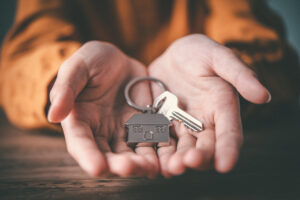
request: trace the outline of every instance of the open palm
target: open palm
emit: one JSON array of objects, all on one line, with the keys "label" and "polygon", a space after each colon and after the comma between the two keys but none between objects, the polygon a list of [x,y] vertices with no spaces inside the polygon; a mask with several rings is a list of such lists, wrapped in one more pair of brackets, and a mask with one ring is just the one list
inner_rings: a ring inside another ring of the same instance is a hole
[{"label": "open palm", "polygon": [[[50,94],[51,104],[48,117],[51,122],[61,122],[69,152],[84,170],[94,177],[108,173],[116,174],[122,176],[143,176],[154,177],[159,171],[159,166],[157,156],[153,147],[141,144],[134,148],[129,147],[126,142],[126,136],[124,126],[124,122],[128,120],[136,111],[128,106],[124,97],[124,88],[127,82],[133,78],[139,76],[144,76],[147,74],[146,69],[142,64],[128,57],[115,47],[106,43],[93,41],[84,45],[62,65]],[[151,95],[149,85],[142,83],[135,87],[132,92],[134,97],[135,102],[141,105],[146,105],[151,104]]]},{"label": "open palm", "polygon": [[[212,168],[213,164],[219,172],[227,172],[232,169],[238,157],[243,138],[239,107],[239,100],[235,88],[245,98],[254,103],[264,103],[270,100],[270,96],[268,92],[259,82],[255,77],[253,72],[238,59],[231,50],[207,38],[206,36],[197,34],[198,35],[190,35],[176,41],[167,49],[165,53],[158,58],[150,65],[149,70],[150,75],[163,81],[167,86],[169,90],[177,96],[181,104],[181,108],[199,120],[204,124],[204,131],[196,133],[190,131],[180,123],[174,123],[173,136],[170,144],[160,144],[158,151],[161,169],[164,176],[169,176],[181,174],[188,168],[200,169],[200,170]],[[153,92],[154,96],[158,96],[158,88],[153,85]]]}]

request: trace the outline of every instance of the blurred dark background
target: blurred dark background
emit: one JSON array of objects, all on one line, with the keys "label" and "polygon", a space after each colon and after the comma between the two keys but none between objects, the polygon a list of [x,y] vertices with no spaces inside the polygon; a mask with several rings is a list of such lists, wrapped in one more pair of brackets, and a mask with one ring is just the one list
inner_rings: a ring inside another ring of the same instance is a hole
[{"label": "blurred dark background", "polygon": [[[296,49],[299,56],[300,52],[300,27],[299,23],[300,17],[300,0],[267,0],[268,4],[282,17],[286,27],[288,38],[290,42]],[[14,18],[14,14],[16,5],[16,0],[0,0],[0,43],[2,43],[4,37],[13,22]]]}]

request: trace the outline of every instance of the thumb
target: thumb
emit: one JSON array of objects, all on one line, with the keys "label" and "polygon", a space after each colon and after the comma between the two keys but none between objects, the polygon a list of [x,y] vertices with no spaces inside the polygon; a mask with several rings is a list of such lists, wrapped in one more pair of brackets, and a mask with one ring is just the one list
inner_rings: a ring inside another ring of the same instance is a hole
[{"label": "thumb", "polygon": [[213,59],[213,68],[216,74],[217,74],[224,79],[232,84],[245,99],[253,103],[258,104],[267,103],[271,101],[271,95],[269,91],[261,84],[257,78],[255,73],[250,69],[235,55],[233,51],[223,47],[216,50],[216,54],[214,54]]},{"label": "thumb", "polygon": [[50,92],[50,99],[51,105],[48,114],[48,119],[50,122],[59,123],[69,114],[72,109],[77,96],[85,86],[88,81],[88,70],[83,59],[79,55],[75,53],[75,54],[65,61],[61,66],[54,84]]}]

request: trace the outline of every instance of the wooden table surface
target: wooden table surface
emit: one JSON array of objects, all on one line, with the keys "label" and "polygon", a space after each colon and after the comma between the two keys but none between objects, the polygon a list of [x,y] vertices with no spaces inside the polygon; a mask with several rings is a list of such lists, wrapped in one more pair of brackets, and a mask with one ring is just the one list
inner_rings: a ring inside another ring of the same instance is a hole
[{"label": "wooden table surface", "polygon": [[300,199],[300,149],[300,115],[296,114],[292,117],[286,117],[283,121],[277,120],[262,126],[252,128],[245,130],[245,142],[238,165],[232,173],[222,175],[213,171],[205,172],[190,171],[183,175],[167,180],[161,177],[154,180],[150,180],[142,178],[101,178],[95,179],[88,177],[68,154],[65,147],[64,139],[60,134],[44,131],[28,132],[17,129],[8,122],[4,114],[0,111],[0,199],[86,199],[90,200],[95,199],[183,199],[203,199],[207,200],[224,199],[234,200],[239,199]]}]

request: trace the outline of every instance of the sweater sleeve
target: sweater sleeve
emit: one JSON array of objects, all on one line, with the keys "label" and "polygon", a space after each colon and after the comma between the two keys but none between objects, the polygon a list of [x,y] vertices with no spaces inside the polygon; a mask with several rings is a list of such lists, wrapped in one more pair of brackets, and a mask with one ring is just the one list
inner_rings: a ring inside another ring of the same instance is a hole
[{"label": "sweater sleeve", "polygon": [[289,44],[286,38],[284,31],[283,24],[280,19],[267,5],[264,1],[258,0],[209,0],[210,13],[206,21],[205,26],[206,34],[213,39],[233,49],[236,53],[251,69],[255,71],[261,81],[269,90],[272,95],[272,99],[271,103],[262,105],[255,105],[248,102],[241,98],[242,114],[243,118],[250,121],[265,118],[276,117],[282,114],[282,110],[293,110],[299,106],[300,79],[299,64],[297,55],[293,49]]},{"label": "sweater sleeve", "polygon": [[56,75],[61,63],[79,48],[81,44],[77,28],[71,21],[71,17],[68,13],[68,4],[73,3],[68,1],[54,0],[50,1],[36,0],[19,0],[17,7],[16,17],[13,26],[6,37],[1,50],[0,69],[0,103],[10,121],[18,127],[27,129],[48,128],[59,129],[59,127],[49,124],[46,117],[46,109],[48,98],[48,89],[49,85]]}]

